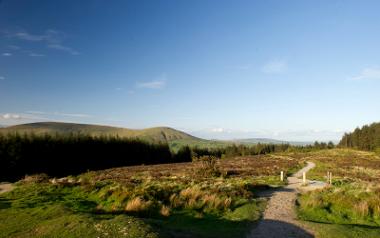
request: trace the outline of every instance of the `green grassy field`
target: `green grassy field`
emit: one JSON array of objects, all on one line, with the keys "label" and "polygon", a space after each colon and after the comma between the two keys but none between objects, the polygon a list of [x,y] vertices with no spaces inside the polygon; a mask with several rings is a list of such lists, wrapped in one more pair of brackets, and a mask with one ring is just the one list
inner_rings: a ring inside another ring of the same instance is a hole
[{"label": "green grassy field", "polygon": [[50,180],[44,176],[32,176],[16,184],[16,189],[11,192],[0,195],[0,237],[242,237],[248,233],[265,208],[266,200],[255,196],[257,192],[270,186],[283,186],[278,177],[279,170],[290,171],[301,166],[296,160],[272,155],[224,159],[211,167],[202,162],[145,166],[134,166],[87,173],[62,181]]},{"label": "green grassy field", "polygon": [[300,219],[306,221],[309,226],[316,231],[317,237],[380,237],[380,157],[374,153],[359,151],[348,149],[336,149],[332,150],[325,150],[306,153],[297,153],[287,154],[291,157],[306,161],[313,161],[317,167],[308,173],[308,178],[313,179],[327,181],[326,175],[328,171],[333,173],[333,185],[320,191],[316,191],[305,193],[299,196],[298,201],[298,214]]},{"label": "green grassy field", "polygon": [[244,237],[259,219],[266,205],[266,199],[255,196],[261,191],[270,187],[284,186],[278,177],[279,171],[285,171],[288,175],[303,167],[306,161],[313,161],[318,166],[308,173],[308,178],[326,180],[327,171],[333,172],[333,185],[320,191],[303,193],[298,198],[296,206],[299,219],[316,232],[316,237],[380,237],[380,157],[374,153],[343,149],[334,149],[308,152],[296,152],[224,159],[210,163],[202,161],[187,163],[124,167],[86,173],[60,181],[42,176],[30,176],[16,184],[16,189],[11,192],[0,195],[0,237],[194,237]]}]

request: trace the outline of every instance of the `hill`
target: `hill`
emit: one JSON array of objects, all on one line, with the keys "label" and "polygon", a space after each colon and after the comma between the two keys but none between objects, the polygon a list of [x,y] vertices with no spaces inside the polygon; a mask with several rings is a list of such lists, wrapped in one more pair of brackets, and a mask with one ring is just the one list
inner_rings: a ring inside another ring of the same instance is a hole
[{"label": "hill", "polygon": [[273,139],[267,138],[248,138],[246,139],[239,139],[233,140],[234,143],[241,144],[259,144],[257,143],[266,144],[288,144],[296,146],[301,146],[313,144],[313,142],[304,142],[286,141]]},{"label": "hill", "polygon": [[156,143],[168,143],[172,149],[176,151],[183,146],[187,145],[192,146],[196,146],[202,148],[219,148],[234,144],[254,145],[259,143],[264,144],[289,144],[297,146],[307,145],[312,143],[302,142],[292,142],[277,140],[266,138],[255,138],[231,140],[208,140],[196,137],[184,132],[168,127],[157,127],[145,129],[132,129],[117,127],[97,125],[56,122],[39,122],[37,123],[32,123],[0,128],[0,133],[14,133],[16,132],[22,134],[27,133],[33,133],[37,135],[46,134],[66,134],[77,133],[95,136],[118,136],[124,138],[137,138],[146,141]]},{"label": "hill", "polygon": [[202,139],[197,138],[181,131],[166,127],[159,127],[137,130],[139,129],[131,129],[107,126],[83,124],[52,122],[41,122],[37,123],[34,123],[12,126],[4,128],[0,128],[0,133],[18,133],[22,134],[27,133],[33,133],[37,135],[46,134],[68,134],[72,133],[77,134],[77,133],[95,136],[117,136],[125,138],[136,138],[151,142],[155,142],[170,143],[171,141],[182,140],[188,140],[201,141]]}]

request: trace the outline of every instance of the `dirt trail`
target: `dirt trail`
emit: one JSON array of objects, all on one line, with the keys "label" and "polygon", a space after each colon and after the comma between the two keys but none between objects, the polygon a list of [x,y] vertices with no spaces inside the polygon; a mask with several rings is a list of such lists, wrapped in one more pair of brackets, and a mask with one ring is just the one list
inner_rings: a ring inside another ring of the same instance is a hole
[{"label": "dirt trail", "polygon": [[290,177],[288,177],[288,185],[285,187],[271,192],[269,201],[262,219],[256,227],[251,232],[247,237],[252,238],[295,238],[314,237],[313,233],[298,222],[296,218],[296,214],[294,208],[296,197],[300,190],[312,190],[325,187],[326,184],[319,181],[307,181],[309,186],[302,187],[302,176],[303,172],[307,172],[311,169],[315,167],[315,164],[311,162],[307,162],[307,166],[302,169]]},{"label": "dirt trail", "polygon": [[14,186],[10,183],[0,183],[0,194],[11,191],[12,189],[13,191]]}]

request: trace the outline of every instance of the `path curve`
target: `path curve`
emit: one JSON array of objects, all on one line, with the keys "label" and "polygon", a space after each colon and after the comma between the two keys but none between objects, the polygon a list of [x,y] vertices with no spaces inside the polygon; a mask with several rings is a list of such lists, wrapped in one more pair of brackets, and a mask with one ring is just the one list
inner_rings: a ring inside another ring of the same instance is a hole
[{"label": "path curve", "polygon": [[13,184],[9,183],[0,183],[0,194],[11,191],[11,189],[12,191],[14,187]]},{"label": "path curve", "polygon": [[309,230],[297,221],[294,207],[295,201],[300,190],[312,190],[322,188],[326,186],[325,183],[318,181],[307,181],[309,186],[302,187],[302,174],[307,172],[316,166],[313,162],[307,162],[307,165],[296,173],[288,178],[288,185],[285,187],[274,191],[269,200],[262,219],[254,229],[250,233],[247,237],[250,238],[295,238],[314,237],[313,232]]}]

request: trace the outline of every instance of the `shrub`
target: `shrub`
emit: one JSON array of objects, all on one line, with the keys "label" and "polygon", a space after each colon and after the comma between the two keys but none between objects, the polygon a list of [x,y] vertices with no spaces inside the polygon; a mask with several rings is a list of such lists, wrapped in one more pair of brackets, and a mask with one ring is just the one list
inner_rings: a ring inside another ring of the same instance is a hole
[{"label": "shrub", "polygon": [[160,210],[160,214],[163,216],[167,217],[170,216],[170,208],[167,206],[163,205]]},{"label": "shrub", "polygon": [[130,212],[141,212],[149,210],[152,204],[152,202],[150,201],[145,201],[139,197],[135,197],[137,198],[131,199],[131,200],[127,202],[127,204],[125,208],[125,211]]}]

